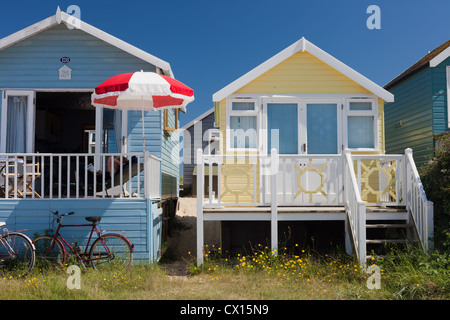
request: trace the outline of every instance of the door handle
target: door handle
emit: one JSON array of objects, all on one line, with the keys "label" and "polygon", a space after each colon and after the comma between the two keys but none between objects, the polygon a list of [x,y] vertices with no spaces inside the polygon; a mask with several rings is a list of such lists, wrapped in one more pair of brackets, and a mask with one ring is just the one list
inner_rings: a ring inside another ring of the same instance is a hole
[{"label": "door handle", "polygon": [[305,142],[302,146],[303,152],[307,153],[306,152],[306,144]]}]

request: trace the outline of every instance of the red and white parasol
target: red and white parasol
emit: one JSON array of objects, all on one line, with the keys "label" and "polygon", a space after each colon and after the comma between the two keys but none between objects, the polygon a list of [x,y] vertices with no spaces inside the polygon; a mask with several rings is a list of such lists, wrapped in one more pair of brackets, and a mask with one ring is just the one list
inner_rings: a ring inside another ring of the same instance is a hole
[{"label": "red and white parasol", "polygon": [[194,100],[194,91],[182,83],[172,78],[152,72],[144,72],[140,72],[119,74],[107,80],[95,88],[95,92],[92,95],[92,104],[95,106],[125,110],[139,110],[146,111],[171,108],[184,108],[186,105]]},{"label": "red and white parasol", "polygon": [[163,109],[173,109],[177,108],[184,109],[186,105],[194,100],[194,91],[182,83],[172,78],[157,73],[140,71],[139,72],[119,74],[107,80],[95,88],[95,90],[91,97],[91,102],[94,107],[103,107],[122,110],[142,110],[142,117],[143,149],[145,149],[144,111],[149,111]]}]

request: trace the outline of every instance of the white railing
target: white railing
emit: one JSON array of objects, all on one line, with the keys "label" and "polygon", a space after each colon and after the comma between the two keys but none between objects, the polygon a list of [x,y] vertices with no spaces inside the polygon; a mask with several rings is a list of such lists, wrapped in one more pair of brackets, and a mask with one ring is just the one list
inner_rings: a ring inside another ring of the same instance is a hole
[{"label": "white railing", "polygon": [[404,167],[405,155],[351,155],[355,172],[356,179],[361,198],[365,201],[367,205],[378,206],[382,205],[391,206],[396,206],[405,205],[404,190]]},{"label": "white railing", "polygon": [[13,154],[0,154],[0,199],[73,199],[124,198],[142,197],[149,198],[160,198],[160,159],[147,153],[75,154],[43,154],[39,153]]},{"label": "white railing", "polygon": [[420,241],[424,250],[426,250],[433,246],[431,239],[433,232],[433,202],[428,201],[421,182],[412,154],[412,150],[408,148],[405,152],[406,161],[405,162],[405,186],[406,208],[410,213]]},{"label": "white railing", "polygon": [[[278,205],[286,206],[329,205],[343,205],[342,192],[342,155],[336,155],[211,155],[205,155],[201,155],[202,162],[197,164],[197,183],[205,184],[205,180],[199,178],[206,175],[208,180],[208,188],[202,194],[205,198],[204,206],[270,206],[273,201],[272,192],[273,176],[275,175],[277,186],[276,198]],[[214,191],[214,175],[217,175],[217,183]],[[201,165],[203,174],[198,173]],[[236,184],[237,179],[240,183]]]},{"label": "white railing", "polygon": [[[268,155],[204,155],[200,148],[197,152],[197,184],[198,210],[201,215],[203,207],[252,206],[264,206],[271,207],[272,217],[276,214],[278,206],[345,206],[358,256],[361,262],[366,258],[366,206],[404,206],[411,214],[418,234],[425,250],[429,245],[428,241],[433,229],[433,204],[427,200],[409,148],[404,155],[352,155],[348,149],[342,155],[279,155],[275,153]],[[204,190],[205,173],[208,173],[209,190]],[[214,188],[214,175],[217,175],[217,184]]]},{"label": "white railing", "polygon": [[365,264],[367,255],[366,236],[366,204],[362,201],[359,189],[357,184],[354,170],[352,157],[349,150],[345,150],[344,157],[345,155],[344,164],[344,195],[346,212],[350,226],[349,230],[350,230],[358,261],[363,265]]}]

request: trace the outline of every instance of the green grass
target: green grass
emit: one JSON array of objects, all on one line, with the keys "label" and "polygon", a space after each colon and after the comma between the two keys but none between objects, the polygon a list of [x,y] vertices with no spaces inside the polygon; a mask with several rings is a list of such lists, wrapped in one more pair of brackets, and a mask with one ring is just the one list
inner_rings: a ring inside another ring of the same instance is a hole
[{"label": "green grass", "polygon": [[266,248],[259,246],[248,256],[227,257],[222,254],[220,249],[210,248],[204,264],[198,268],[194,265],[194,260],[186,262],[190,272],[188,277],[170,276],[165,270],[165,265],[135,266],[127,270],[106,270],[99,272],[89,269],[81,274],[80,289],[68,289],[67,284],[68,275],[65,268],[36,268],[25,277],[2,274],[0,278],[0,300],[12,299],[80,300],[151,299],[178,300],[185,299],[189,300],[206,299],[286,300],[319,299],[334,300],[338,299],[349,300],[359,299],[366,300],[394,300],[398,299],[445,300],[450,299],[450,256],[434,253],[429,255],[412,250],[406,253],[398,253],[399,259],[370,260],[369,265],[375,263],[380,269],[381,289],[368,289],[367,284],[368,275],[363,267],[355,263],[352,257],[344,255],[320,255],[300,250],[294,254],[281,252],[275,255]]}]

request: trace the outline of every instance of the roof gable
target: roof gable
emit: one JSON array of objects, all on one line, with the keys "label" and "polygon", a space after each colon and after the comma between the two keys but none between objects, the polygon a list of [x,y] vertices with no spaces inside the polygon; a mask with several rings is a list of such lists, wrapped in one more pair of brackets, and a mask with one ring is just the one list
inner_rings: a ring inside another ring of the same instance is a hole
[{"label": "roof gable", "polygon": [[114,46],[151,64],[160,69],[166,75],[173,77],[173,74],[169,63],[158,58],[121,40],[72,16],[62,11],[58,8],[56,14],[45,19],[0,40],[0,51],[55,26],[62,23],[72,28],[77,28]]},{"label": "roof gable", "polygon": [[437,48],[430,52],[403,72],[388,83],[384,87],[385,89],[389,89],[427,67],[435,67],[446,59],[450,56],[450,39]]},{"label": "roof gable", "polygon": [[347,77],[387,102],[391,102],[395,99],[392,94],[338,60],[313,44],[304,38],[301,39],[250,71],[213,95],[213,101],[217,102],[230,95],[287,59],[300,51],[304,52],[306,51]]}]

